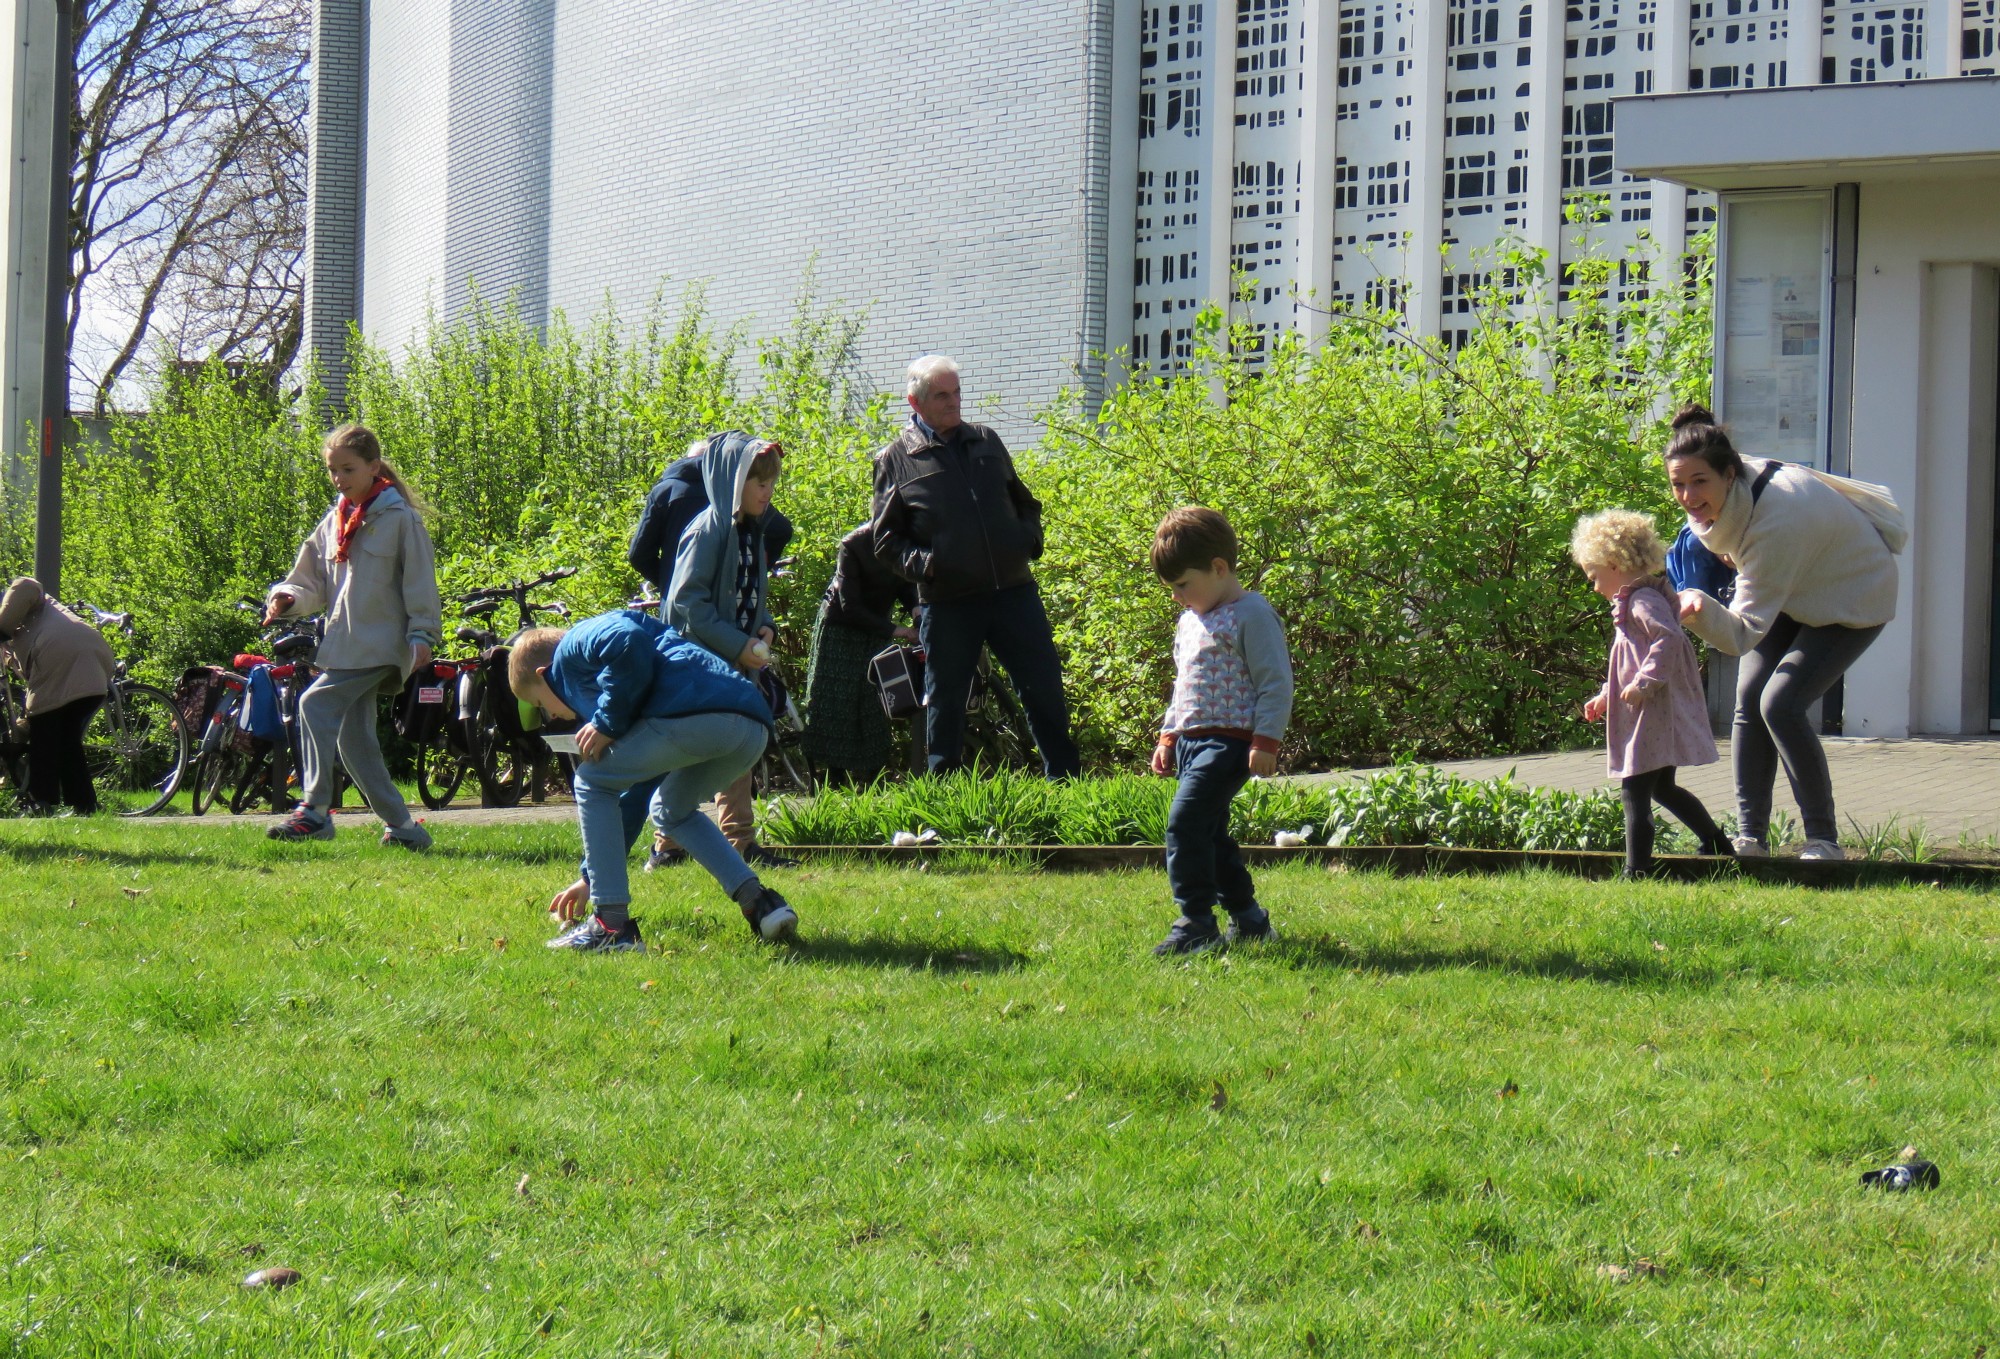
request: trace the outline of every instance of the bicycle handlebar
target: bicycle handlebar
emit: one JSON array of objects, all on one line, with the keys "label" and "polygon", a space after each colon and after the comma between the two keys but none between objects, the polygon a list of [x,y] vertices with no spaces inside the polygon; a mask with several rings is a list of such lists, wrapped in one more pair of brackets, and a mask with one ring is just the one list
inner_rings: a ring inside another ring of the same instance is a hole
[{"label": "bicycle handlebar", "polygon": [[457,596],[457,602],[470,603],[490,599],[503,599],[521,597],[543,586],[574,576],[579,568],[574,565],[550,571],[530,580],[518,581],[506,586],[486,587],[473,590]]},{"label": "bicycle handlebar", "polygon": [[74,601],[71,607],[74,611],[91,618],[99,628],[112,627],[128,635],[135,631],[134,616],[131,612],[116,613],[99,609],[87,601]]}]

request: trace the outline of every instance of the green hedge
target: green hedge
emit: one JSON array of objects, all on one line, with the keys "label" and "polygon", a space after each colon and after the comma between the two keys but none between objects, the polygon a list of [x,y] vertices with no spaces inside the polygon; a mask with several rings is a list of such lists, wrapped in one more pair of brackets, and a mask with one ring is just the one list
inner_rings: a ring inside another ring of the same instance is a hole
[{"label": "green hedge", "polygon": [[[877,845],[891,843],[898,833],[933,833],[946,845],[1163,845],[1175,782],[1167,778],[1127,775],[1054,783],[1019,772],[964,772],[822,792],[814,799],[777,799],[766,805],[759,822],[763,836],[786,845]],[[1302,835],[1307,843],[1337,845],[1425,845],[1475,849],[1604,850],[1623,848],[1622,804],[1607,792],[1583,794],[1527,787],[1505,778],[1475,782],[1412,763],[1361,780],[1313,783],[1252,781],[1232,806],[1232,832],[1242,843],[1269,845],[1280,830]],[[1661,849],[1694,848],[1692,837],[1663,819]]]},{"label": "green hedge", "polygon": [[[1577,515],[1617,504],[1665,512],[1664,480],[1653,455],[1674,402],[1705,391],[1709,289],[1705,253],[1687,261],[1689,288],[1617,293],[1647,262],[1588,255],[1565,270],[1560,311],[1538,254],[1497,255],[1462,349],[1409,336],[1392,313],[1341,312],[1316,344],[1226,326],[1219,310],[1202,315],[1191,372],[1132,378],[1092,412],[1072,393],[1045,413],[1042,441],[1019,452],[1024,475],[1047,506],[1049,553],[1039,572],[1065,658],[1081,743],[1095,768],[1131,767],[1147,753],[1170,685],[1172,606],[1145,563],[1153,526],[1168,508],[1199,501],[1229,513],[1244,539],[1244,572],[1287,619],[1300,685],[1286,762],[1296,768],[1532,749],[1590,739],[1575,712],[1601,671],[1609,624],[1564,548]],[[619,605],[640,584],[623,562],[629,531],[650,482],[697,435],[736,425],[780,438],[789,452],[778,501],[799,526],[797,569],[772,592],[788,641],[802,648],[841,533],[866,517],[870,455],[902,421],[901,397],[857,386],[852,358],[861,320],[803,297],[788,329],[750,350],[739,332],[717,328],[698,289],[629,326],[614,317],[534,328],[508,309],[481,306],[396,355],[354,339],[349,399],[426,501],[447,592],[577,564],[562,594],[581,613]],[[152,393],[149,413],[118,418],[108,448],[70,457],[64,594],[139,613],[146,627],[138,668],[159,678],[241,648],[255,630],[230,604],[278,579],[330,497],[315,452],[335,414],[314,382],[281,399],[243,388],[218,367]],[[33,499],[17,481],[0,507],[0,567],[28,570]]]}]

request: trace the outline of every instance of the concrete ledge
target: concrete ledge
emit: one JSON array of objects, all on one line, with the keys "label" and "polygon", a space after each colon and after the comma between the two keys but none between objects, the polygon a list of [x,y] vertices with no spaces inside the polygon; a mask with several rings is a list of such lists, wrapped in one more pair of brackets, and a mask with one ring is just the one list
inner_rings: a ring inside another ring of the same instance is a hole
[{"label": "concrete ledge", "polygon": [[[1496,873],[1542,868],[1590,879],[1614,879],[1623,867],[1622,852],[1451,849],[1430,846],[1300,847],[1244,846],[1245,859],[1257,866],[1296,861],[1321,864],[1333,870],[1372,869],[1400,875]],[[1875,861],[1804,862],[1794,858],[1731,861],[1691,856],[1662,856],[1657,860],[1663,878],[1682,881],[1734,876],[1771,884],[1835,888],[1914,885],[1943,885],[1980,888],[2000,886],[2000,867],[1954,863],[1906,863]],[[1162,846],[962,845],[903,847],[883,845],[773,846],[801,858],[918,866],[938,862],[1027,862],[1043,870],[1078,872],[1164,868],[1165,852]]]}]

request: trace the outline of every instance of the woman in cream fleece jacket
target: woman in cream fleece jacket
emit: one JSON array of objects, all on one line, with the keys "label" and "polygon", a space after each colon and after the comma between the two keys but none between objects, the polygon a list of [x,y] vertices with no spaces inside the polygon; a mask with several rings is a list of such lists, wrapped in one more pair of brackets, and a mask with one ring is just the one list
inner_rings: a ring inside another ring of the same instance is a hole
[{"label": "woman in cream fleece jacket", "polygon": [[1680,592],[1684,626],[1718,651],[1741,656],[1732,752],[1739,807],[1736,849],[1740,855],[1765,855],[1776,768],[1783,761],[1808,837],[1803,858],[1841,858],[1831,783],[1823,748],[1806,714],[1877,637],[1896,612],[1897,572],[1893,556],[1874,523],[1841,493],[1805,467],[1741,457],[1706,408],[1690,405],[1677,415],[1665,459],[1670,482],[1697,539],[1738,570],[1734,599],[1728,606],[1700,590]]}]

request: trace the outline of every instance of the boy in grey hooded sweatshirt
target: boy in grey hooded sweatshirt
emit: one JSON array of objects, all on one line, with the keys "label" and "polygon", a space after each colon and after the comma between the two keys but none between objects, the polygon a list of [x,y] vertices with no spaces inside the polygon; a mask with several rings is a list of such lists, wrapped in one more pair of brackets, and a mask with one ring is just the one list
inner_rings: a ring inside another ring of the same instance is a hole
[{"label": "boy in grey hooded sweatshirt", "polygon": [[[691,523],[680,539],[666,599],[666,621],[680,634],[697,642],[753,679],[769,664],[776,633],[767,598],[768,568],[761,519],[769,505],[781,467],[782,451],[778,444],[736,430],[714,435],[699,462],[710,504]],[[718,822],[727,839],[752,865],[781,866],[790,862],[761,848],[755,842],[752,775],[748,773],[717,794]]]}]

